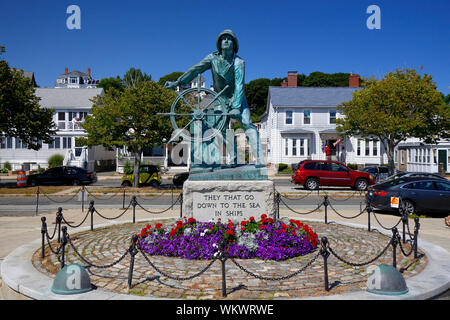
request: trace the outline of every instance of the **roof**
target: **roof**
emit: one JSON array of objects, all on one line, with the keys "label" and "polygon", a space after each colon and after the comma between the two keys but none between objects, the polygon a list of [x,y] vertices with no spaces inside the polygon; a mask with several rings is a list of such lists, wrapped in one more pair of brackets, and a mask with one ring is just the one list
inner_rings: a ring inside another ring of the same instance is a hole
[{"label": "roof", "polygon": [[41,97],[40,104],[41,106],[47,108],[69,108],[86,108],[91,109],[93,103],[89,100],[96,96],[105,94],[103,88],[58,88],[36,88],[36,96]]},{"label": "roof", "polygon": [[278,107],[297,107],[309,106],[307,107],[316,106],[318,107],[323,106],[337,106],[343,102],[352,100],[352,93],[359,90],[362,88],[338,87],[279,87],[269,86],[269,95],[273,106]]},{"label": "roof", "polygon": [[72,71],[66,74],[66,73],[60,75],[58,78],[64,78],[72,76],[78,77],[77,76],[87,77],[91,77],[88,74],[80,71],[75,70],[73,71]]},{"label": "roof", "polygon": [[314,133],[313,131],[309,130],[302,129],[300,128],[295,128],[297,129],[292,129],[284,130],[279,133],[284,134],[303,134]]}]

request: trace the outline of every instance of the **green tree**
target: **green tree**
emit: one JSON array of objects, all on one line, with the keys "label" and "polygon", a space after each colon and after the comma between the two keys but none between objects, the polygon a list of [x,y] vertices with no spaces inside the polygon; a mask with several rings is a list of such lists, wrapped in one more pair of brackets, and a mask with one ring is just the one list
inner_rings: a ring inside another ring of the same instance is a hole
[{"label": "green tree", "polygon": [[6,61],[2,60],[0,62],[0,135],[19,138],[28,145],[29,149],[39,150],[42,145],[41,141],[48,143],[52,140],[51,135],[55,133],[54,126],[52,119],[54,111],[50,109],[40,108],[39,102],[39,98],[35,96],[35,89],[31,81],[27,78],[23,77],[23,72],[10,69]]},{"label": "green tree", "polygon": [[177,80],[180,76],[184,74],[183,72],[173,72],[171,73],[161,77],[158,81],[159,84],[163,86],[168,81],[173,81]]},{"label": "green tree", "polygon": [[114,88],[120,91],[123,91],[125,87],[124,86],[120,77],[118,75],[116,78],[112,77],[106,78],[101,79],[99,82],[97,87],[102,88],[103,88],[105,92],[109,90],[110,88]]},{"label": "green tree", "polygon": [[147,82],[152,80],[151,75],[142,72],[140,69],[130,68],[125,74],[123,78],[123,85],[127,88],[133,87],[137,85],[138,83],[143,82]]},{"label": "green tree", "polygon": [[389,170],[391,175],[394,170],[394,149],[400,142],[412,137],[421,138],[427,143],[433,143],[442,138],[448,136],[450,121],[449,106],[445,104],[440,93],[436,90],[436,86],[431,77],[426,74],[422,76],[412,69],[398,69],[394,72],[390,72],[380,80],[372,79],[367,80],[367,88],[354,92],[352,100],[339,105],[338,110],[346,117],[336,120],[337,130],[343,132],[346,136],[378,137],[387,153]]},{"label": "green tree", "polygon": [[[112,88],[102,96],[96,96],[93,100],[94,105],[91,110],[91,115],[88,115],[83,126],[87,133],[87,137],[86,142],[88,146],[99,145],[109,148],[126,146],[129,152],[133,154],[135,159],[134,168],[140,168],[141,155],[144,147],[160,144],[163,138],[169,139],[172,132],[172,128],[169,117],[159,116],[155,113],[164,112],[169,112],[172,101],[176,98],[176,94],[172,91],[165,88],[155,82],[151,81],[149,82],[141,82],[130,88],[125,88],[123,92],[119,92],[116,88]],[[134,170],[134,186],[138,186],[139,176],[138,170]]]}]

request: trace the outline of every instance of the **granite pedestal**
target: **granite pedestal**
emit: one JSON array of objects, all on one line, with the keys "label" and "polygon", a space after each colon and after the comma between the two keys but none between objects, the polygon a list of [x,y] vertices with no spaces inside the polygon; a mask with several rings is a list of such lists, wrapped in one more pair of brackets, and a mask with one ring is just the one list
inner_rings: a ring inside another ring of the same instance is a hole
[{"label": "granite pedestal", "polygon": [[213,219],[216,221],[220,218],[222,222],[227,222],[228,219],[238,222],[244,220],[248,220],[252,215],[257,221],[263,213],[273,218],[275,214],[275,209],[274,200],[275,190],[273,181],[269,180],[224,180],[202,181],[195,181],[187,180],[183,186],[183,216],[192,217],[199,221],[209,221]]}]

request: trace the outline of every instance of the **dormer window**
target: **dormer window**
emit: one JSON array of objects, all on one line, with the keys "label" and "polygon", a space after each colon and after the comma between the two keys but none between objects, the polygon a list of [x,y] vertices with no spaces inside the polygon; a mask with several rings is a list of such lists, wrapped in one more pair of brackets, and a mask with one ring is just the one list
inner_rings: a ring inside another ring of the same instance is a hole
[{"label": "dormer window", "polygon": [[76,77],[70,77],[70,82],[69,80],[70,84],[77,84],[78,82],[78,78]]}]

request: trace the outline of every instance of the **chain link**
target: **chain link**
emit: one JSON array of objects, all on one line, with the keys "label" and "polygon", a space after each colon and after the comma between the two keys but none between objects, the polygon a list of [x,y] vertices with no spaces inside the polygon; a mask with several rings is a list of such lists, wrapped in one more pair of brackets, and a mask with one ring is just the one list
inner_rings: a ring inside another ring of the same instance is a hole
[{"label": "chain link", "polygon": [[228,258],[239,268],[239,269],[253,277],[262,280],[271,281],[286,280],[295,276],[301,273],[313,264],[318,257],[320,256],[320,252],[315,256],[304,266],[298,270],[292,273],[282,277],[264,277],[256,274],[250,271],[244,267],[231,257]]},{"label": "chain link", "polygon": [[383,229],[387,230],[391,230],[399,225],[399,224],[402,220],[402,218],[399,219],[399,220],[393,227],[389,228],[384,227],[380,222],[377,217],[375,212],[373,211],[372,210],[373,215],[378,223]]},{"label": "chain link", "polygon": [[40,192],[40,194],[43,194],[45,198],[46,197],[49,200],[55,203],[63,203],[68,202],[74,199],[78,194],[78,192],[82,189],[80,188],[75,194],[75,195],[70,198],[70,199],[59,201],[52,199],[45,193],[44,192]]},{"label": "chain link", "polygon": [[366,207],[356,215],[351,217],[347,217],[342,215],[337,211],[335,209],[331,204],[331,203],[328,202],[328,205],[336,214],[345,219],[353,219],[358,217],[363,214],[363,213],[367,211],[367,207]]},{"label": "chain link", "polygon": [[286,204],[282,198],[280,198],[280,202],[281,202],[291,211],[297,214],[305,215],[310,214],[318,210],[323,204],[324,203],[320,203],[318,207],[310,211],[306,212],[299,212],[293,209]]},{"label": "chain link", "polygon": [[148,210],[143,207],[136,201],[135,200],[136,205],[140,207],[143,210],[148,213],[155,214],[160,214],[164,213],[173,208],[176,203],[177,203],[180,198],[181,197],[177,197],[177,198],[173,204],[171,204],[171,206],[166,209],[162,211],[157,212]]},{"label": "chain link", "polygon": [[393,238],[391,238],[387,246],[382,250],[380,254],[379,254],[374,258],[366,262],[362,263],[355,263],[347,261],[343,258],[337,255],[329,245],[328,244],[328,249],[337,259],[346,264],[357,267],[364,266],[372,263],[378,259],[383,255],[384,255],[387,250],[391,245],[393,242]]},{"label": "chain link", "polygon": [[86,220],[90,212],[89,210],[88,210],[83,220],[77,225],[73,225],[68,222],[64,217],[65,216],[61,215],[62,219],[69,227],[73,228],[77,228],[81,226]]},{"label": "chain link", "polygon": [[141,254],[143,255],[145,259],[151,267],[155,269],[157,272],[166,277],[173,280],[183,281],[186,280],[190,280],[194,278],[199,276],[208,270],[218,259],[217,257],[212,260],[206,267],[197,273],[193,275],[186,277],[176,277],[168,274],[163,271],[154,265],[147,256],[142,250],[138,244],[138,249]]},{"label": "chain link", "polygon": [[111,218],[106,217],[99,213],[95,207],[93,207],[94,212],[98,214],[98,215],[104,219],[109,220],[114,220],[119,218],[125,214],[129,209],[131,206],[132,202],[131,200],[128,206],[122,213],[115,217]]},{"label": "chain link", "polygon": [[96,265],[91,262],[81,255],[72,242],[71,238],[67,234],[67,238],[70,245],[79,258],[89,265],[89,267],[99,268],[100,269],[104,269],[109,268],[119,263],[128,255],[129,251],[129,249],[127,249],[123,255],[117,260],[111,263],[112,264],[102,265]]}]

